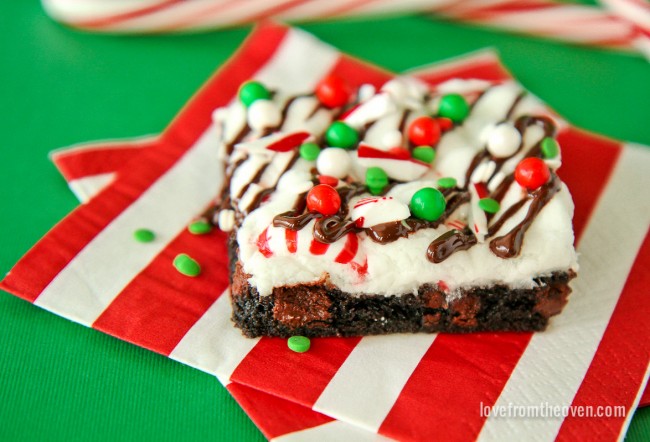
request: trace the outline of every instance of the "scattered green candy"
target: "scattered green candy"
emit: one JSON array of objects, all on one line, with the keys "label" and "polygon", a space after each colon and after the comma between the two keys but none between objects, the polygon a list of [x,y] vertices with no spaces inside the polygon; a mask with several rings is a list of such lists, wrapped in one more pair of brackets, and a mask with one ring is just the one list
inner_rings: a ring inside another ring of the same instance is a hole
[{"label": "scattered green candy", "polygon": [[412,150],[412,157],[416,159],[430,164],[434,161],[436,153],[432,147],[428,146],[418,146]]},{"label": "scattered green candy", "polygon": [[452,177],[444,177],[439,179],[438,178],[437,185],[441,188],[452,188],[456,187],[457,183],[456,179]]},{"label": "scattered green candy", "polygon": [[469,113],[469,105],[463,96],[458,94],[448,94],[441,97],[438,113],[441,117],[448,118],[457,123],[463,121]]},{"label": "scattered green candy", "polygon": [[544,157],[548,159],[555,158],[559,153],[559,146],[556,140],[550,137],[547,137],[542,140],[541,145],[541,150]]},{"label": "scattered green candy", "polygon": [[188,225],[189,232],[195,235],[202,235],[211,232],[212,227],[207,221],[203,220],[196,220]]},{"label": "scattered green candy", "polygon": [[332,147],[350,148],[358,144],[359,136],[357,131],[346,123],[340,121],[336,121],[331,124],[327,130],[325,135],[328,145]]},{"label": "scattered green candy", "polygon": [[444,197],[439,190],[430,187],[426,187],[415,192],[410,202],[410,211],[415,217],[429,221],[435,221],[443,214],[446,207],[446,202]]},{"label": "scattered green candy", "polygon": [[479,200],[478,204],[479,208],[487,213],[493,214],[497,213],[500,209],[500,204],[495,200],[491,198],[483,198]]},{"label": "scattered green candy", "polygon": [[153,231],[152,231],[148,229],[142,228],[135,231],[134,231],[133,235],[135,240],[139,242],[146,243],[151,242],[155,239],[155,235]]},{"label": "scattered green candy", "polygon": [[174,258],[173,264],[177,271],[187,276],[193,277],[198,276],[201,272],[201,268],[197,261],[196,261],[186,254],[181,253]]},{"label": "scattered green candy", "polygon": [[388,185],[389,181],[387,173],[383,169],[379,167],[369,167],[366,172],[366,184],[372,194],[375,195],[380,194],[384,188]]},{"label": "scattered green candy", "polygon": [[265,86],[259,82],[255,81],[250,81],[243,83],[240,87],[238,94],[241,101],[247,108],[254,102],[259,99],[268,99],[272,96]]},{"label": "scattered green candy", "polygon": [[320,147],[314,143],[305,143],[300,146],[299,152],[302,158],[308,161],[315,161],[319,155],[320,151]]},{"label": "scattered green candy", "polygon": [[293,352],[303,353],[309,350],[310,346],[310,339],[304,336],[293,336],[288,339],[287,345]]}]

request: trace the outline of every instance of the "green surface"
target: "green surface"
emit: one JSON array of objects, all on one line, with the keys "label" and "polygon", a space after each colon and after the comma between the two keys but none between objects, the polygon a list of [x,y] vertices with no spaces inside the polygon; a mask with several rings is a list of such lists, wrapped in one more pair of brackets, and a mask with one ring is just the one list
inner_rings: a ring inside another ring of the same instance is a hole
[{"label": "green surface", "polygon": [[[247,28],[200,35],[137,37],[117,37],[86,34],[64,28],[46,18],[35,0],[3,0],[0,4],[0,120],[1,146],[0,193],[4,209],[0,218],[0,273],[5,273],[22,254],[77,203],[46,156],[51,149],[86,140],[134,136],[159,132],[212,71],[229,56],[247,34]],[[60,318],[3,293],[0,297],[0,328],[3,333],[0,350],[0,440],[114,440],[117,436],[126,440],[263,440],[262,436],[226,392],[211,376]],[[499,48],[506,64],[523,83],[574,123],[615,137],[650,144],[650,64],[639,58],[598,50],[580,49],[530,38],[522,38],[419,17],[369,21],[352,21],[312,24],[304,27],[323,39],[351,53],[397,71],[489,45]],[[631,441],[650,440],[650,409],[637,412],[628,436]]]}]

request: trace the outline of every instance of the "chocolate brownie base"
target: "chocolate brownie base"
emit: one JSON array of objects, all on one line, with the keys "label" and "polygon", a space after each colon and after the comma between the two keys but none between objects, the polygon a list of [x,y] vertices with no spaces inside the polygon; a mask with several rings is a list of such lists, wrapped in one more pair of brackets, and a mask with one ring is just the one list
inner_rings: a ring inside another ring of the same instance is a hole
[{"label": "chocolate brownie base", "polygon": [[417,294],[407,294],[396,296],[364,295],[351,295],[325,283],[275,288],[270,296],[260,296],[255,288],[248,283],[248,277],[234,258],[231,262],[231,291],[234,323],[249,337],[270,336],[288,337],[294,335],[315,336],[357,336],[409,332],[535,331],[545,330],[550,317],[561,312],[571,291],[568,283],[575,275],[572,271],[556,273],[535,279],[537,286],[531,289],[512,289],[502,285],[473,288],[459,293],[450,298],[438,287],[430,285],[421,286]]}]

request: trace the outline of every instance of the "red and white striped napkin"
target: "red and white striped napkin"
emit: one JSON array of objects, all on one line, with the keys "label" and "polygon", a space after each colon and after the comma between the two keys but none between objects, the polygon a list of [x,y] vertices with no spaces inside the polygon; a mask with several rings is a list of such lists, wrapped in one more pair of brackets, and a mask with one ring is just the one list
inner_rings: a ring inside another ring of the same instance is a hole
[{"label": "red and white striped napkin", "polygon": [[[625,431],[647,381],[650,350],[648,317],[650,307],[645,295],[650,278],[646,270],[650,260],[650,209],[641,190],[650,185],[646,171],[650,164],[650,153],[565,126],[560,135],[564,164],[559,173],[572,191],[577,208],[574,223],[582,264],[569,305],[545,332],[536,334],[490,333],[466,335],[399,335],[376,337],[314,339],[308,354],[288,352],[285,340],[273,338],[246,339],[231,325],[225,235],[217,231],[205,236],[190,235],[184,227],[214,199],[222,178],[213,148],[211,110],[232,100],[241,81],[254,77],[274,87],[286,85],[308,88],[333,71],[355,83],[382,84],[391,74],[351,58],[301,32],[272,24],[259,27],[240,49],[195,96],[161,135],[128,142],[92,144],[53,154],[53,158],[84,203],[56,226],[7,275],[0,287],[57,314],[157,352],[217,376],[270,440],[373,440],[382,436],[403,440],[484,440],[534,437],[540,440],[583,438],[618,439]],[[480,414],[480,406],[503,406],[558,405],[624,406],[626,417],[591,419],[574,416],[546,419],[485,417]],[[486,53],[420,71],[418,76],[435,83],[451,77],[478,78],[503,82],[509,77],[493,55]],[[171,262],[178,253],[188,253],[203,264],[204,273],[191,280],[175,272]],[[144,226],[158,233],[155,242],[143,244],[132,241],[132,232]]]}]

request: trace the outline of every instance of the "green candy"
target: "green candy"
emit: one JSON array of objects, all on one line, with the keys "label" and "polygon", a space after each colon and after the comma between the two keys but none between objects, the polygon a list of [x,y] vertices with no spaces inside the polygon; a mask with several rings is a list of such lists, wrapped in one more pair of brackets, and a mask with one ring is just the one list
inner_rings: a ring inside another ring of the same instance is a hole
[{"label": "green candy", "polygon": [[457,123],[463,121],[469,113],[469,105],[463,96],[458,94],[448,94],[441,97],[438,112],[439,116],[448,118]]},{"label": "green candy", "polygon": [[265,86],[259,82],[255,81],[249,81],[241,84],[238,94],[239,98],[244,105],[248,107],[257,100],[262,99],[268,99],[272,96]]},{"label": "green candy", "polygon": [[300,146],[299,152],[302,158],[308,161],[315,161],[320,153],[320,148],[317,144],[313,143],[305,143]]},{"label": "green candy", "polygon": [[303,353],[309,350],[310,346],[310,339],[304,336],[291,336],[287,342],[288,348],[295,352]]},{"label": "green candy", "polygon": [[544,157],[548,159],[554,158],[558,156],[560,150],[559,145],[556,140],[550,137],[547,137],[542,140],[541,145],[541,150]]},{"label": "green candy", "polygon": [[438,178],[437,185],[441,188],[452,188],[456,187],[457,183],[456,179],[452,177],[444,177],[439,179]]},{"label": "green candy", "polygon": [[193,222],[188,225],[188,231],[195,235],[201,235],[206,234],[211,232],[212,227],[207,221],[203,220],[198,220]]},{"label": "green candy", "polygon": [[372,194],[375,195],[380,194],[384,188],[388,185],[389,181],[387,173],[383,169],[379,167],[369,167],[366,172],[366,184]]},{"label": "green candy", "polygon": [[412,157],[416,159],[430,164],[434,161],[436,154],[435,150],[429,146],[418,146],[412,150]]},{"label": "green candy", "polygon": [[500,204],[495,200],[491,198],[483,198],[479,200],[478,205],[480,209],[487,213],[493,214],[497,213],[500,209]]},{"label": "green candy", "polygon": [[154,232],[148,229],[142,228],[135,231],[134,230],[133,236],[136,241],[144,243],[152,242],[155,238],[155,236]]},{"label": "green candy", "polygon": [[336,121],[330,125],[325,134],[327,144],[332,147],[350,148],[358,144],[359,136],[357,131],[346,123],[340,121]]},{"label": "green candy", "polygon": [[181,253],[174,258],[173,264],[177,271],[184,275],[192,277],[197,277],[201,272],[201,268],[197,261],[196,261],[186,254]]},{"label": "green candy", "polygon": [[434,188],[426,187],[417,191],[412,197],[410,203],[410,211],[417,218],[429,221],[435,221],[444,213],[446,206],[446,202],[444,197],[440,191]]}]

